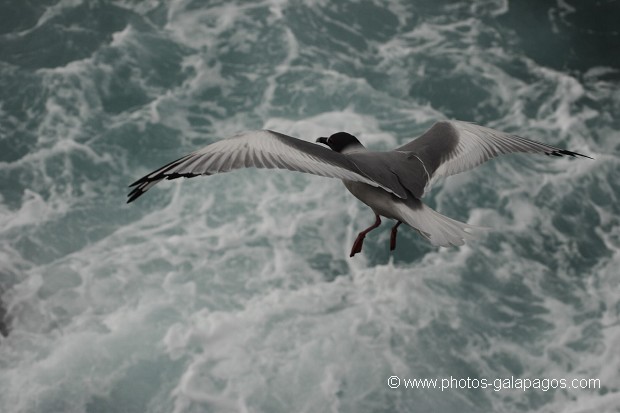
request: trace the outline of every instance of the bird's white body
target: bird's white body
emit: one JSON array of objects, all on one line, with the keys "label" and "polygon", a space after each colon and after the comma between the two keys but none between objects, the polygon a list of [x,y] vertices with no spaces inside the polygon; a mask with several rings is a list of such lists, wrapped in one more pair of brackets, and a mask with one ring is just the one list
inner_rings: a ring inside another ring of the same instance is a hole
[{"label": "bird's white body", "polygon": [[434,245],[441,246],[460,245],[464,244],[464,240],[473,238],[473,231],[485,229],[455,220],[438,213],[413,196],[403,199],[380,188],[358,182],[343,180],[344,185],[353,195],[372,209],[377,215],[405,223],[417,230],[420,234]]},{"label": "bird's white body", "polygon": [[371,208],[376,214],[387,218],[401,221],[405,221],[394,207],[395,203],[398,203],[402,200],[380,188],[356,181],[342,180],[345,186],[351,194]]}]

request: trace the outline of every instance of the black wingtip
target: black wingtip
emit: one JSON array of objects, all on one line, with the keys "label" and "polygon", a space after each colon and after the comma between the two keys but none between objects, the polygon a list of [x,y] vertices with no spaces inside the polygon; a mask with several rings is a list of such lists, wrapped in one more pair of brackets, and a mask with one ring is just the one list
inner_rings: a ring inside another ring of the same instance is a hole
[{"label": "black wingtip", "polygon": [[128,197],[127,204],[128,204],[132,202],[142,195],[146,191],[143,191],[139,186],[138,188],[134,188],[128,195],[129,199]]},{"label": "black wingtip", "polygon": [[146,188],[148,189],[150,183],[154,181],[160,180],[162,179],[151,179],[146,176],[139,179],[135,182],[128,186],[133,189],[129,192],[128,197],[127,204],[132,202],[141,196],[146,192]]},{"label": "black wingtip", "polygon": [[199,174],[191,173],[172,173],[166,175],[162,174],[152,177],[146,176],[129,185],[130,188],[134,187],[128,195],[129,199],[128,198],[127,203],[131,203],[145,193],[151,185],[148,185],[154,182],[156,183],[162,180],[171,180],[179,178],[190,178],[195,177],[201,175],[211,175],[208,173]]},{"label": "black wingtip", "polygon": [[555,156],[561,157],[566,155],[567,156],[576,157],[578,156],[583,157],[594,160],[594,158],[590,157],[590,156],[579,153],[566,150],[558,149],[560,150],[555,150],[551,152],[545,152],[546,155]]},{"label": "black wingtip", "polygon": [[572,156],[575,156],[576,155],[587,158],[593,160],[594,160],[596,159],[587,155],[576,153],[574,153],[576,154]]}]

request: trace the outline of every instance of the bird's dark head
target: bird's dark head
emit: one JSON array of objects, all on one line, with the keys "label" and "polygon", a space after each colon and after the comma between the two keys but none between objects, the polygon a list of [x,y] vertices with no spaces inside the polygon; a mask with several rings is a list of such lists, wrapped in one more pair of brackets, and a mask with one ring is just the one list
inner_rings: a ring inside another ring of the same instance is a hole
[{"label": "bird's dark head", "polygon": [[339,132],[330,136],[329,138],[325,137],[321,137],[316,140],[317,143],[321,143],[326,145],[330,147],[333,151],[341,153],[362,149],[364,148],[358,139],[354,136],[348,133],[344,132]]}]

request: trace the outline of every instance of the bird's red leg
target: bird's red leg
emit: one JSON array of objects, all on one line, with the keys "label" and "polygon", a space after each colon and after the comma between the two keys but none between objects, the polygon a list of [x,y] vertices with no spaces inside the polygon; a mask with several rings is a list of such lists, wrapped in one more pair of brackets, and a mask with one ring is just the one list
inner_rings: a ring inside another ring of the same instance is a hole
[{"label": "bird's red leg", "polygon": [[356,253],[361,252],[364,239],[367,233],[378,227],[381,223],[380,216],[375,213],[375,220],[374,224],[359,233],[353,245],[350,255],[352,258]]},{"label": "bird's red leg", "polygon": [[394,250],[396,246],[396,242],[397,230],[398,226],[403,222],[399,221],[392,227],[390,239],[390,251],[392,251]]}]

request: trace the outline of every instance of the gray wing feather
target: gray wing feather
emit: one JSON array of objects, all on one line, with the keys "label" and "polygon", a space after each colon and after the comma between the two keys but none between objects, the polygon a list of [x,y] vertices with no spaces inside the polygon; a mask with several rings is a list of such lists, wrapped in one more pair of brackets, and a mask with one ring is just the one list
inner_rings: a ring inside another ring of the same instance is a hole
[{"label": "gray wing feather", "polygon": [[333,151],[318,145],[265,129],[260,131],[246,132],[214,143],[168,164],[143,177],[130,185],[134,189],[129,193],[127,202],[132,202],[161,180],[222,173],[241,168],[277,168],[309,173],[317,175],[361,182],[381,188],[402,198],[407,196],[400,186],[391,187],[389,182],[370,176],[367,171],[363,171],[345,155]]},{"label": "gray wing feather", "polygon": [[417,158],[423,165],[429,179],[426,183],[426,189],[438,178],[460,173],[473,168],[499,155],[511,153],[528,153],[558,156],[562,155],[589,157],[585,155],[527,139],[470,123],[458,121],[442,121],[436,123],[422,135],[411,142],[396,149],[396,151],[409,153],[411,158]]}]

